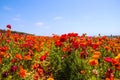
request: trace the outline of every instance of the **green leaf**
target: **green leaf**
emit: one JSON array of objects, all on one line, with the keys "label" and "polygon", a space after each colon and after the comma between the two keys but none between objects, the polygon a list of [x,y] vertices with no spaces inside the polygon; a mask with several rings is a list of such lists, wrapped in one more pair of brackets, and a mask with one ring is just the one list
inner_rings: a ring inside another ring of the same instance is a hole
[{"label": "green leaf", "polygon": [[92,76],[90,80],[97,80],[95,76]]}]

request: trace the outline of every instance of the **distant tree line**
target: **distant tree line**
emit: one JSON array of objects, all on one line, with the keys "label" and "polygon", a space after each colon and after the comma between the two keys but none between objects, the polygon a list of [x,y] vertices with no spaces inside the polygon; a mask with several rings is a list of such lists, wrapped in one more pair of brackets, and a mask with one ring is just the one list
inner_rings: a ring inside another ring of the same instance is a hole
[{"label": "distant tree line", "polygon": [[[12,33],[23,34],[30,35],[34,35],[32,34],[26,33],[24,32],[12,31],[10,32]],[[5,33],[7,31],[5,30],[0,29],[0,32]]]}]

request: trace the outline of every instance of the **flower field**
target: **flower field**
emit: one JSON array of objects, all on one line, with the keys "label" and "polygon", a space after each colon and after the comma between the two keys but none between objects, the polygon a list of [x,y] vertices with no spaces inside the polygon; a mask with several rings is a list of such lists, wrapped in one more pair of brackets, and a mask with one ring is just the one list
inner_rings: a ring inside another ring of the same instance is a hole
[{"label": "flower field", "polygon": [[81,35],[79,35],[76,33],[70,33],[66,34],[58,35],[53,34],[53,36],[38,36],[25,34],[11,33],[11,26],[7,24],[7,31],[4,33],[0,32],[0,80],[120,80],[120,37],[105,37],[107,36],[90,37],[85,34]]}]

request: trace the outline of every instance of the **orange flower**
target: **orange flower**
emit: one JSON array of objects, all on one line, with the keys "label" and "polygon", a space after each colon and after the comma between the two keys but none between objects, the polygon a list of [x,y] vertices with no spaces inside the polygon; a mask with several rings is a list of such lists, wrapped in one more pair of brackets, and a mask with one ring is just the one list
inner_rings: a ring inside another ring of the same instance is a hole
[{"label": "orange flower", "polygon": [[94,55],[100,55],[101,52],[97,51],[96,52],[95,50]]},{"label": "orange flower", "polygon": [[96,50],[93,49],[91,49],[90,52],[92,53]]},{"label": "orange flower", "polygon": [[120,52],[117,56],[120,58]]},{"label": "orange flower", "polygon": [[43,69],[38,69],[37,71],[39,75],[42,75],[43,73]]},{"label": "orange flower", "polygon": [[120,59],[120,53],[114,58],[119,61]]},{"label": "orange flower", "polygon": [[110,80],[114,80],[114,75],[112,74],[111,73]]},{"label": "orange flower", "polygon": [[54,80],[54,78],[51,78],[51,77],[46,80]]},{"label": "orange flower", "polygon": [[20,66],[20,70],[18,74],[23,78],[27,77],[26,76],[26,70],[22,68],[24,67]]},{"label": "orange flower", "polygon": [[67,50],[66,46],[65,48],[64,46],[62,49],[63,52],[66,52]]},{"label": "orange flower", "polygon": [[41,66],[40,65],[40,64],[35,63],[35,64],[32,65],[32,69],[36,69]]},{"label": "orange flower", "polygon": [[7,52],[4,56],[5,58],[9,58],[9,54]]},{"label": "orange flower", "polygon": [[16,56],[15,56],[18,60],[22,60],[22,56],[20,54],[16,54]]},{"label": "orange flower", "polygon": [[35,73],[34,76],[34,80],[39,80],[39,76],[38,73]]},{"label": "orange flower", "polygon": [[29,54],[23,57],[25,58],[23,59],[27,60],[31,60],[31,56]]},{"label": "orange flower", "polygon": [[118,63],[115,67],[119,72],[120,70],[120,63]]},{"label": "orange flower", "polygon": [[89,59],[89,64],[92,66],[97,66],[98,64],[98,60],[94,59],[90,60]]},{"label": "orange flower", "polygon": [[108,46],[105,46],[105,49],[109,51],[112,49]]},{"label": "orange flower", "polygon": [[112,59],[112,64],[113,66],[118,65],[119,62],[115,59]]},{"label": "orange flower", "polygon": [[120,46],[116,48],[118,49],[119,50],[120,50]]},{"label": "orange flower", "polygon": [[118,61],[120,60],[119,56],[116,56],[114,59]]},{"label": "orange flower", "polygon": [[0,56],[0,64],[2,64],[2,58]]},{"label": "orange flower", "polygon": [[0,56],[4,56],[5,54],[5,52],[0,52]]},{"label": "orange flower", "polygon": [[95,59],[99,59],[100,56],[98,55],[93,55],[92,58]]},{"label": "orange flower", "polygon": [[110,80],[110,78],[106,78],[105,80]]}]

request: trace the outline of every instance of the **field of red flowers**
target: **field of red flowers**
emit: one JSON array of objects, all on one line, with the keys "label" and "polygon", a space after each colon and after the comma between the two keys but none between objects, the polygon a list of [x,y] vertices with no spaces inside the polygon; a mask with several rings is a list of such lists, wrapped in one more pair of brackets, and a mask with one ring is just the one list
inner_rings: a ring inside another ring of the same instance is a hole
[{"label": "field of red flowers", "polygon": [[59,36],[58,35],[48,36],[39,36],[24,34],[11,33],[11,26],[7,24],[7,31],[4,33],[0,32],[0,80],[120,80],[120,37],[108,38],[110,37],[102,36],[94,37],[90,37],[85,34],[81,35],[81,36],[76,33],[73,33],[63,34]]}]

